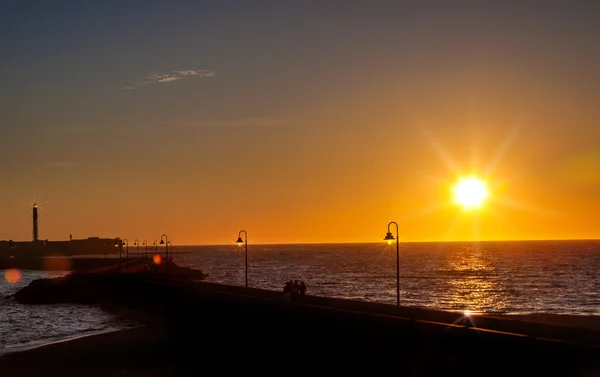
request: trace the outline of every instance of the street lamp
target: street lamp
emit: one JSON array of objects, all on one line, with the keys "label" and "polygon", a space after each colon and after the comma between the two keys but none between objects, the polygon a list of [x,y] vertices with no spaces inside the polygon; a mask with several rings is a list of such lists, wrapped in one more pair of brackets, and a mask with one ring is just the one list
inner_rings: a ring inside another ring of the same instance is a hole
[{"label": "street lamp", "polygon": [[[248,256],[247,237],[247,233],[245,230],[241,230],[238,235],[237,243],[239,247],[240,246],[245,243],[245,287],[248,287]],[[244,239],[243,241],[241,237],[242,231],[244,234]]]},{"label": "street lamp", "polygon": [[147,253],[148,247],[146,239],[145,241],[144,239],[143,244],[145,247],[145,259],[147,259]]},{"label": "street lamp", "polygon": [[128,240],[127,238],[123,238],[122,241],[122,245],[124,245],[126,249],[126,266],[128,263]]},{"label": "street lamp", "polygon": [[115,241],[114,246],[119,248],[119,264],[121,268],[122,258],[122,243],[120,239],[118,237]]},{"label": "street lamp", "polygon": [[155,255],[159,254],[158,253],[158,241],[155,240],[153,243],[153,244],[155,247]]},{"label": "street lamp", "polygon": [[[168,269],[168,246],[169,240],[168,242],[168,237],[166,234],[162,234],[160,240],[161,238],[160,243],[161,245],[165,245],[165,251],[166,263],[165,270]],[[164,241],[163,239],[164,236]]]},{"label": "street lamp", "polygon": [[139,241],[137,238],[134,242],[134,246],[137,246],[137,252],[138,256],[137,256],[139,260]]},{"label": "street lamp", "polygon": [[398,225],[396,222],[393,221],[388,224],[388,231],[384,239],[384,240],[388,242],[388,245],[392,245],[391,244],[394,239],[394,237],[390,231],[390,227],[393,223],[396,227],[396,252],[397,256],[396,261],[397,279],[397,304],[399,307],[400,303],[400,294],[399,271],[399,238],[398,234],[399,230]]}]

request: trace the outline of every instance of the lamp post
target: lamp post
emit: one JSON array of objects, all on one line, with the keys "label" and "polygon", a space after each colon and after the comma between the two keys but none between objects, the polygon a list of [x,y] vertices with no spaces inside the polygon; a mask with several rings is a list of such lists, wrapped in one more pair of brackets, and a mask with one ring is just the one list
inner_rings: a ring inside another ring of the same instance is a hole
[{"label": "lamp post", "polygon": [[137,239],[135,240],[134,241],[134,246],[137,246],[137,255],[138,253],[137,257],[139,260],[139,240]]},{"label": "lamp post", "polygon": [[159,254],[158,253],[158,241],[155,240],[153,243],[153,244],[155,247],[155,255]]},{"label": "lamp post", "polygon": [[[168,237],[166,234],[162,234],[164,235],[161,235],[160,242],[161,245],[165,244],[165,253],[166,263],[165,270],[169,269],[168,268]],[[163,239],[164,236],[164,241]]]},{"label": "lamp post", "polygon": [[122,241],[122,245],[124,245],[126,249],[126,266],[128,263],[128,240],[127,238],[123,238]]},{"label": "lamp post", "polygon": [[119,248],[119,265],[121,269],[122,257],[122,243],[120,239],[118,237],[115,241],[114,246]]},{"label": "lamp post", "polygon": [[[245,243],[245,287],[248,287],[248,256],[247,237],[247,233],[245,230],[241,230],[238,235],[237,243],[239,247],[240,246]],[[244,239],[243,241],[241,237],[242,231],[244,234]]]},{"label": "lamp post", "polygon": [[148,247],[146,239],[145,241],[144,239],[143,244],[145,247],[145,259],[147,259],[147,255]]},{"label": "lamp post", "polygon": [[400,306],[400,294],[399,271],[399,237],[398,235],[399,231],[398,224],[393,221],[388,224],[388,231],[384,239],[386,241],[388,241],[388,245],[390,245],[394,239],[394,237],[390,231],[390,227],[393,223],[396,227],[396,239],[395,237],[396,243],[396,270],[397,274],[396,278],[397,288],[397,305]]}]

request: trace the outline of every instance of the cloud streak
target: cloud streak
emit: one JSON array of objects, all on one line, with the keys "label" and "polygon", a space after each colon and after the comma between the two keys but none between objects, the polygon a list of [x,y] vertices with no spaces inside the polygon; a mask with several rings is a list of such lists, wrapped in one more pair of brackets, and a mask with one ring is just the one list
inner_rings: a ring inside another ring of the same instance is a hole
[{"label": "cloud streak", "polygon": [[46,162],[46,164],[45,165],[49,167],[76,167],[82,165],[78,162],[72,161],[49,161],[51,162]]},{"label": "cloud streak", "polygon": [[186,78],[193,77],[213,77],[217,74],[213,71],[207,70],[177,70],[173,71],[164,73],[153,73],[146,76],[146,80],[133,85],[129,85],[122,88],[124,90],[133,90],[141,87],[146,85],[157,84],[162,84],[181,80]]},{"label": "cloud streak", "polygon": [[265,117],[261,118],[247,118],[232,120],[219,120],[199,122],[163,122],[162,125],[169,127],[198,128],[226,128],[235,127],[239,128],[258,127],[292,127],[300,125],[304,123],[298,119],[270,117]]}]

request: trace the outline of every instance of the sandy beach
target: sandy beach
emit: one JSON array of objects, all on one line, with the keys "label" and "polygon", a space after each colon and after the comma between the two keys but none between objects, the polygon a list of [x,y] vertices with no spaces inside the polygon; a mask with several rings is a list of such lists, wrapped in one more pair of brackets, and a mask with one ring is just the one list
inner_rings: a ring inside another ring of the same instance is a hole
[{"label": "sandy beach", "polygon": [[171,363],[172,358],[168,345],[169,334],[162,328],[154,326],[143,326],[141,327],[89,336],[54,343],[28,350],[9,354],[0,357],[0,369],[3,375],[10,376],[105,376],[120,375],[143,376],[168,376],[177,371],[176,364]]}]

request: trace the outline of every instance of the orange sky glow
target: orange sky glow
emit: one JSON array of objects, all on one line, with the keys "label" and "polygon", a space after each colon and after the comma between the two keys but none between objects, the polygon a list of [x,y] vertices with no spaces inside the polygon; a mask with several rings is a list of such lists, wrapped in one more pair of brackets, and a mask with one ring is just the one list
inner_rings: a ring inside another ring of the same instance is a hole
[{"label": "orange sky glow", "polygon": [[[40,210],[40,239],[57,240],[95,236],[155,241],[165,232],[175,245],[233,244],[240,229],[247,229],[249,243],[382,242],[389,221],[398,222],[401,241],[430,241],[600,238],[600,123],[598,77],[600,34],[594,19],[577,10],[520,6],[517,12],[490,4],[457,9],[442,1],[435,11],[418,4],[390,4],[364,12],[351,8],[342,13],[333,5],[283,4],[267,12],[213,6],[163,10],[130,8],[109,9],[68,18],[48,13],[38,28],[21,28],[15,20],[0,37],[8,57],[0,91],[0,177],[0,239],[31,240],[31,206],[36,201]],[[466,211],[454,202],[452,187],[460,177],[476,176],[486,182],[490,195],[479,210]],[[156,18],[164,25],[155,29]]]}]

